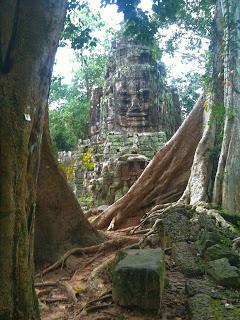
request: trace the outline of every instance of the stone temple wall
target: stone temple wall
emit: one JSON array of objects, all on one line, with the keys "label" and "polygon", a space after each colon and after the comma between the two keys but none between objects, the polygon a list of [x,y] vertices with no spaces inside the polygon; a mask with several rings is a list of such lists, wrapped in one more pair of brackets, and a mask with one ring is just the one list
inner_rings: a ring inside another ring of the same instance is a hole
[{"label": "stone temple wall", "polygon": [[181,123],[181,114],[178,96],[175,89],[167,87],[165,79],[166,73],[163,63],[153,60],[150,50],[138,42],[130,39],[122,38],[114,40],[106,69],[104,88],[94,88],[90,103],[89,132],[90,140],[80,141],[78,149],[74,154],[73,184],[78,197],[82,195],[91,196],[95,205],[106,204],[111,204],[125,194],[130,187],[137,179],[143,171],[148,163],[155,154],[175,132]]}]

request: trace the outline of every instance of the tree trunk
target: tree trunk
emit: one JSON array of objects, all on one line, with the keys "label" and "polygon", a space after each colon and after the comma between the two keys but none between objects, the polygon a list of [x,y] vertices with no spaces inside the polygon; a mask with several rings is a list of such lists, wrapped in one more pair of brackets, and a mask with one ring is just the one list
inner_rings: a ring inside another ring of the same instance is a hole
[{"label": "tree trunk", "polygon": [[197,147],[191,171],[191,175],[186,189],[180,201],[182,201],[188,204],[194,204],[200,201],[211,202],[214,182],[216,173],[218,160],[222,142],[221,136],[223,127],[224,115],[224,90],[223,85],[224,81],[223,76],[223,57],[222,53],[223,49],[223,35],[222,12],[218,2],[213,23],[211,44],[210,49],[213,53],[212,63],[213,67],[212,80],[212,90],[207,102],[204,114],[204,129],[202,137]]},{"label": "tree trunk", "polygon": [[118,227],[127,218],[137,215],[143,215],[144,209],[150,206],[176,201],[180,198],[186,187],[189,177],[195,151],[202,134],[202,123],[205,98],[203,95],[199,100],[194,108],[187,118],[175,134],[169,141],[155,156],[139,178],[126,194],[107,209],[99,218],[96,222],[97,227],[102,228],[107,227],[110,223],[110,229]]},{"label": "tree trunk", "polygon": [[65,175],[60,168],[53,152],[51,140],[48,128],[48,118],[46,118],[43,135],[41,157],[41,162],[39,174],[38,185],[36,213],[35,238],[35,261],[38,267],[47,262],[52,262],[58,260],[60,256],[70,249],[76,246],[88,246],[96,244],[103,240],[99,233],[93,228],[85,217],[74,195],[67,182]]},{"label": "tree trunk", "polygon": [[[190,179],[183,198],[187,203],[194,204],[199,201],[206,201],[211,202],[216,206],[225,210],[229,213],[240,213],[240,161],[239,163],[240,151],[239,149],[240,141],[240,50],[239,46],[240,40],[240,5],[239,1],[232,0],[226,1],[218,0],[213,33],[213,46],[214,52],[212,84],[213,84],[210,102],[210,123],[206,123],[205,132],[202,138],[197,149]],[[217,147],[217,157],[211,158],[211,150]]]},{"label": "tree trunk", "polygon": [[225,22],[224,75],[224,95],[225,117],[224,134],[218,167],[214,187],[213,200],[215,204],[230,213],[240,213],[240,147],[239,149],[240,143],[240,49],[239,45],[240,41],[240,2],[237,0],[230,0],[228,1],[221,1],[222,14],[224,18]]},{"label": "tree trunk", "polygon": [[36,199],[37,180],[40,156],[40,150],[45,110],[48,95],[50,78],[56,50],[65,15],[65,0],[40,0],[36,1],[24,0],[0,0],[0,129],[1,133],[0,154],[0,244],[1,251],[0,258],[0,320],[28,320],[39,319],[38,311],[33,282],[33,239]]}]

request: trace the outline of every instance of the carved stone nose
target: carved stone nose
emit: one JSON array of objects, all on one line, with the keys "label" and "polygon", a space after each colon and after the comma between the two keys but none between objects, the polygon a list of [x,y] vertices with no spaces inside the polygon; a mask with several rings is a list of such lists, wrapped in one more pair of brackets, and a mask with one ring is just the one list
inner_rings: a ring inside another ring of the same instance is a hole
[{"label": "carved stone nose", "polygon": [[138,100],[137,99],[133,99],[131,105],[131,106],[130,112],[139,112],[140,110],[140,105]]}]

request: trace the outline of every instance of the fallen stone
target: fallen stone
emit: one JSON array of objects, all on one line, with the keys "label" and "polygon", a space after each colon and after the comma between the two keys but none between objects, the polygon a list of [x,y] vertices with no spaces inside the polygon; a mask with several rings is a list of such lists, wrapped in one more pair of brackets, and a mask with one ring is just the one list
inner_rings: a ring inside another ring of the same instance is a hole
[{"label": "fallen stone", "polygon": [[210,231],[205,229],[203,230],[198,243],[199,243],[199,247],[201,255],[203,255],[206,249],[220,242],[221,240],[220,234],[219,234],[217,230],[214,230]]},{"label": "fallen stone", "polygon": [[204,254],[204,258],[209,261],[215,260],[223,258],[227,258],[229,261],[231,265],[238,266],[239,262],[239,257],[231,251],[231,249],[224,245],[220,244],[216,244],[212,246],[207,248]]},{"label": "fallen stone", "polygon": [[213,312],[214,315],[216,320],[220,319],[229,320],[236,320],[240,319],[240,309],[239,304],[234,304],[226,302],[222,302],[221,300],[217,299],[213,299],[211,305]]},{"label": "fallen stone", "polygon": [[189,279],[186,283],[185,288],[186,294],[190,297],[192,297],[198,294],[204,294],[213,297],[217,297],[219,296],[218,292],[211,281],[204,279]]},{"label": "fallen stone", "polygon": [[129,307],[138,307],[145,310],[155,311],[160,309],[165,279],[165,267],[163,251],[160,249],[129,249],[131,250],[126,250],[121,253],[122,260],[118,263],[113,272],[113,298],[114,302],[122,306]]},{"label": "fallen stone", "polygon": [[197,257],[197,252],[196,248],[194,244],[190,244],[186,242],[177,242],[174,247],[173,250],[173,257],[176,264],[176,265],[180,271],[187,275],[199,275],[203,274],[204,270],[204,269],[198,256]]},{"label": "fallen stone", "polygon": [[222,258],[220,259],[208,262],[207,265],[206,270],[209,275],[219,284],[226,287],[235,288],[240,288],[240,273],[238,268],[234,266],[230,265],[230,264],[227,258]]},{"label": "fallen stone", "polygon": [[216,319],[213,314],[213,311],[211,305],[211,297],[205,294],[198,294],[188,299],[188,302],[190,317],[191,320],[216,320]]},{"label": "fallen stone", "polygon": [[179,208],[178,211],[169,213],[166,217],[164,217],[162,222],[163,224],[165,234],[168,239],[165,240],[166,243],[170,242],[187,241],[195,241],[196,239],[196,234],[197,234],[194,229],[194,227],[192,223],[186,215],[187,213],[185,209],[182,212]]}]

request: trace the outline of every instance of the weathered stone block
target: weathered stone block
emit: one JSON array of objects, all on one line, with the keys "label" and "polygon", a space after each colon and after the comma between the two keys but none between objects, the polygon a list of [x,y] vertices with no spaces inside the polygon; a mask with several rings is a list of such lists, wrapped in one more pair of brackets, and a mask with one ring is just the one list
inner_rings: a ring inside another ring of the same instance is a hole
[{"label": "weathered stone block", "polygon": [[240,288],[240,272],[238,268],[234,266],[231,266],[227,258],[224,258],[220,259],[208,262],[206,269],[207,273],[219,284],[226,287],[236,288]]},{"label": "weathered stone block", "polygon": [[175,262],[180,271],[188,275],[199,275],[203,273],[204,271],[203,265],[201,264],[200,260],[197,255],[197,251],[195,246],[193,245],[195,244],[191,244],[184,242],[177,242],[174,247],[173,253]]},{"label": "weathered stone block", "polygon": [[191,241],[195,240],[196,234],[194,227],[191,222],[187,217],[185,212],[181,213],[179,209],[179,212],[173,212],[167,215],[163,220],[163,226],[166,234],[170,239],[170,241],[177,242],[185,242],[190,240]]},{"label": "weathered stone block", "polygon": [[204,254],[205,259],[209,261],[215,260],[223,258],[227,258],[232,265],[238,266],[239,262],[239,259],[238,255],[234,254],[229,247],[226,246],[221,244],[216,244],[212,246],[207,248]]},{"label": "weathered stone block", "polygon": [[188,300],[188,303],[190,315],[190,319],[193,320],[216,320],[216,319],[213,314],[213,311],[211,305],[211,297],[205,294],[197,294]]},{"label": "weathered stone block", "polygon": [[185,287],[186,294],[190,297],[192,297],[198,294],[204,294],[213,297],[218,297],[219,295],[214,285],[211,281],[210,279],[190,279],[186,282]]},{"label": "weathered stone block", "polygon": [[203,254],[207,248],[212,246],[216,244],[221,241],[221,239],[220,235],[217,230],[213,230],[211,231],[204,229],[206,230],[203,230],[202,234],[199,241],[199,245],[200,253]]},{"label": "weathered stone block", "polygon": [[122,306],[129,307],[138,307],[145,310],[157,310],[160,308],[164,285],[165,271],[164,255],[161,249],[132,249],[130,250],[122,251],[118,258],[123,258],[117,265],[113,272],[113,298],[114,302]]}]

